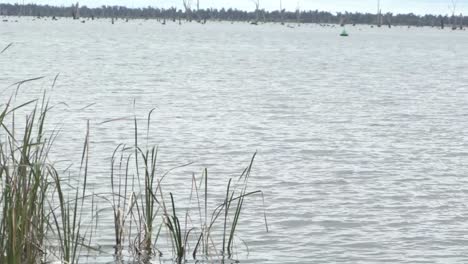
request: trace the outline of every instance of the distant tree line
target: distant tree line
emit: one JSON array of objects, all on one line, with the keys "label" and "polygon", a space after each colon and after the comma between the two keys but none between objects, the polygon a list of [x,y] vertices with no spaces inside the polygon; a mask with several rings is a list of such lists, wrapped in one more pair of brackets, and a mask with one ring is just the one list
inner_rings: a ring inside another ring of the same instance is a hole
[{"label": "distant tree line", "polygon": [[78,3],[69,7],[31,4],[24,5],[16,4],[0,4],[0,15],[7,16],[63,17],[86,18],[121,18],[130,19],[134,18],[147,19],[182,20],[205,22],[208,20],[229,21],[248,21],[252,23],[266,22],[297,23],[342,24],[375,24],[381,26],[401,25],[418,26],[434,26],[443,27],[449,25],[453,27],[464,27],[468,22],[468,18],[461,15],[457,16],[427,15],[420,16],[412,13],[406,14],[394,14],[390,13],[382,14],[360,13],[333,13],[316,10],[311,10],[307,11],[297,10],[293,12],[284,10],[270,11],[259,9],[252,11],[239,10],[230,8],[228,9],[193,9],[189,6],[184,6],[184,10],[178,9],[174,7],[166,9],[153,7],[139,8],[130,8],[122,6],[103,6],[95,8],[91,8],[84,6],[79,7]]}]

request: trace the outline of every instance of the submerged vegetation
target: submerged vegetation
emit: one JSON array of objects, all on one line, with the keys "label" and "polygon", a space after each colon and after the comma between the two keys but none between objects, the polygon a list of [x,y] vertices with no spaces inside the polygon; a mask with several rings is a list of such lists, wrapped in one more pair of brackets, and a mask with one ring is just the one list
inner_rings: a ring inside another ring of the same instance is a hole
[{"label": "submerged vegetation", "polygon": [[[54,165],[49,154],[54,152],[54,142],[59,131],[47,129],[47,120],[51,107],[44,93],[43,100],[31,100],[14,107],[13,98],[3,104],[0,119],[0,263],[45,263],[53,261],[64,263],[82,263],[87,261],[79,259],[90,252],[113,255],[117,261],[128,259],[144,262],[161,257],[180,263],[190,259],[222,263],[236,258],[237,231],[241,223],[241,215],[247,198],[257,195],[263,198],[262,191],[248,191],[247,185],[255,155],[237,179],[230,179],[226,187],[224,198],[210,194],[208,170],[204,170],[200,178],[193,175],[188,206],[182,206],[175,201],[181,194],[164,191],[164,181],[171,171],[160,174],[158,170],[157,147],[139,146],[138,119],[134,121],[134,144],[130,146],[120,145],[115,148],[111,161],[108,193],[94,193],[89,190],[89,178],[90,128],[84,131],[81,159],[78,168],[61,170]],[[112,213],[114,225],[114,252],[104,252],[96,238],[99,214],[106,210]],[[265,227],[268,232],[265,212],[264,214]],[[149,125],[151,112],[147,120]],[[25,82],[18,82],[18,87]]]}]

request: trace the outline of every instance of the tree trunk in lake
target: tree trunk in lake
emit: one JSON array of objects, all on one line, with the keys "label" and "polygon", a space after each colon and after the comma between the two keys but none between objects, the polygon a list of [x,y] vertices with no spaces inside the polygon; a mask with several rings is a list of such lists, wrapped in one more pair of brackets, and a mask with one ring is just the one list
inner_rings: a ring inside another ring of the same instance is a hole
[{"label": "tree trunk in lake", "polygon": [[455,15],[457,7],[458,1],[459,0],[451,0],[451,2],[449,6],[450,10],[452,13],[451,22],[452,26],[452,30],[456,30],[457,28],[456,16]]},{"label": "tree trunk in lake", "polygon": [[301,11],[299,3],[299,1],[296,9],[296,18],[297,22],[296,20],[298,26],[300,26],[301,20]]},{"label": "tree trunk in lake", "polygon": [[340,22],[339,23],[341,27],[344,27],[345,25],[345,19],[342,15],[342,17],[340,17]]},{"label": "tree trunk in lake", "polygon": [[[259,14],[259,12],[260,0],[251,0],[255,5],[255,20],[249,23],[253,25],[258,25],[259,19],[260,19]],[[250,18],[249,19],[250,21]]]},{"label": "tree trunk in lake", "polygon": [[256,25],[259,21],[259,2],[257,1],[255,13],[256,13],[256,17],[255,21]]},{"label": "tree trunk in lake", "polygon": [[201,23],[200,7],[200,3],[199,0],[197,0],[197,15],[196,13],[197,18],[197,22],[200,23]]},{"label": "tree trunk in lake", "polygon": [[190,22],[192,21],[191,8],[191,0],[183,0],[183,4],[185,11],[186,20]]},{"label": "tree trunk in lake", "polygon": [[387,13],[386,18],[388,27],[391,28],[392,26],[392,24],[391,23],[393,14],[391,13]]},{"label": "tree trunk in lake", "polygon": [[73,5],[72,3],[72,16],[74,20],[76,20],[80,18],[79,9],[79,4],[77,1],[76,5]]},{"label": "tree trunk in lake", "polygon": [[285,11],[282,6],[282,0],[280,0],[280,19],[281,25],[282,25],[286,24],[284,22],[284,13]]},{"label": "tree trunk in lake", "polygon": [[72,11],[72,17],[75,21],[76,17],[75,7],[73,3],[71,7]]},{"label": "tree trunk in lake", "polygon": [[460,30],[463,30],[463,14],[460,14]]},{"label": "tree trunk in lake", "polygon": [[382,23],[381,15],[380,0],[378,0],[377,3],[377,16],[376,20],[378,28],[379,27],[381,27]]}]

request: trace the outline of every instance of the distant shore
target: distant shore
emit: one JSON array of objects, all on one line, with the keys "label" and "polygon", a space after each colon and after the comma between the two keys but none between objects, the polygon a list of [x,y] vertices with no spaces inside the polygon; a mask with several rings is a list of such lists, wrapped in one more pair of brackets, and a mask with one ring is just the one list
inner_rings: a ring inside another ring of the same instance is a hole
[{"label": "distant shore", "polygon": [[204,23],[211,21],[248,22],[254,24],[273,22],[278,23],[306,23],[352,25],[363,24],[391,27],[395,25],[412,26],[428,26],[452,29],[462,29],[468,26],[468,17],[461,14],[445,15],[416,15],[412,13],[406,14],[380,13],[373,14],[369,13],[333,13],[316,10],[297,10],[293,12],[284,10],[269,11],[259,8],[254,11],[247,11],[235,9],[204,9],[188,6],[183,10],[174,7],[165,9],[156,7],[132,8],[121,6],[103,6],[96,8],[91,8],[77,4],[69,6],[57,6],[30,4],[21,5],[17,4],[0,4],[0,16],[16,16],[49,17],[57,19],[61,17],[71,17],[77,19],[95,19],[99,18],[118,19],[156,19],[164,23],[168,21],[179,22],[183,21]]}]

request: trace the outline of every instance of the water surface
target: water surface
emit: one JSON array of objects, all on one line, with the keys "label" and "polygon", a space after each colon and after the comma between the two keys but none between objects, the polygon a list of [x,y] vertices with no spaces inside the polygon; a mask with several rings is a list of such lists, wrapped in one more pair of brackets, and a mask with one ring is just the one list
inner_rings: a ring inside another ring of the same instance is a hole
[{"label": "water surface", "polygon": [[[468,197],[468,73],[468,32],[426,28],[371,28],[367,26],[348,27],[349,38],[339,38],[340,29],[305,25],[293,29],[271,24],[258,26],[224,23],[161,25],[154,21],[133,21],[111,25],[110,21],[35,21],[20,19],[18,23],[9,22],[0,24],[1,46],[14,42],[14,46],[0,57],[2,101],[14,91],[10,84],[33,77],[46,76],[43,80],[21,86],[17,101],[35,98],[46,88],[54,106],[50,122],[62,129],[55,148],[56,161],[68,164],[80,155],[87,119],[90,123],[92,139],[90,185],[95,192],[109,192],[109,159],[118,143],[133,143],[133,114],[144,128],[146,115],[154,108],[149,144],[159,144],[161,165],[165,169],[191,162],[196,163],[171,174],[167,181],[168,189],[190,184],[191,172],[199,173],[207,166],[218,192],[222,193],[226,179],[240,174],[254,152],[258,152],[249,189],[264,189],[270,232],[266,233],[259,211],[262,207],[261,199],[252,199],[242,217],[240,234],[249,246],[250,255],[240,254],[241,263],[467,263]],[[112,252],[113,232],[110,214],[103,214],[100,238],[102,249]],[[109,256],[100,256],[90,262],[109,262]],[[56,87],[50,89],[54,76],[60,73]],[[108,119],[130,118],[103,124]]]}]

